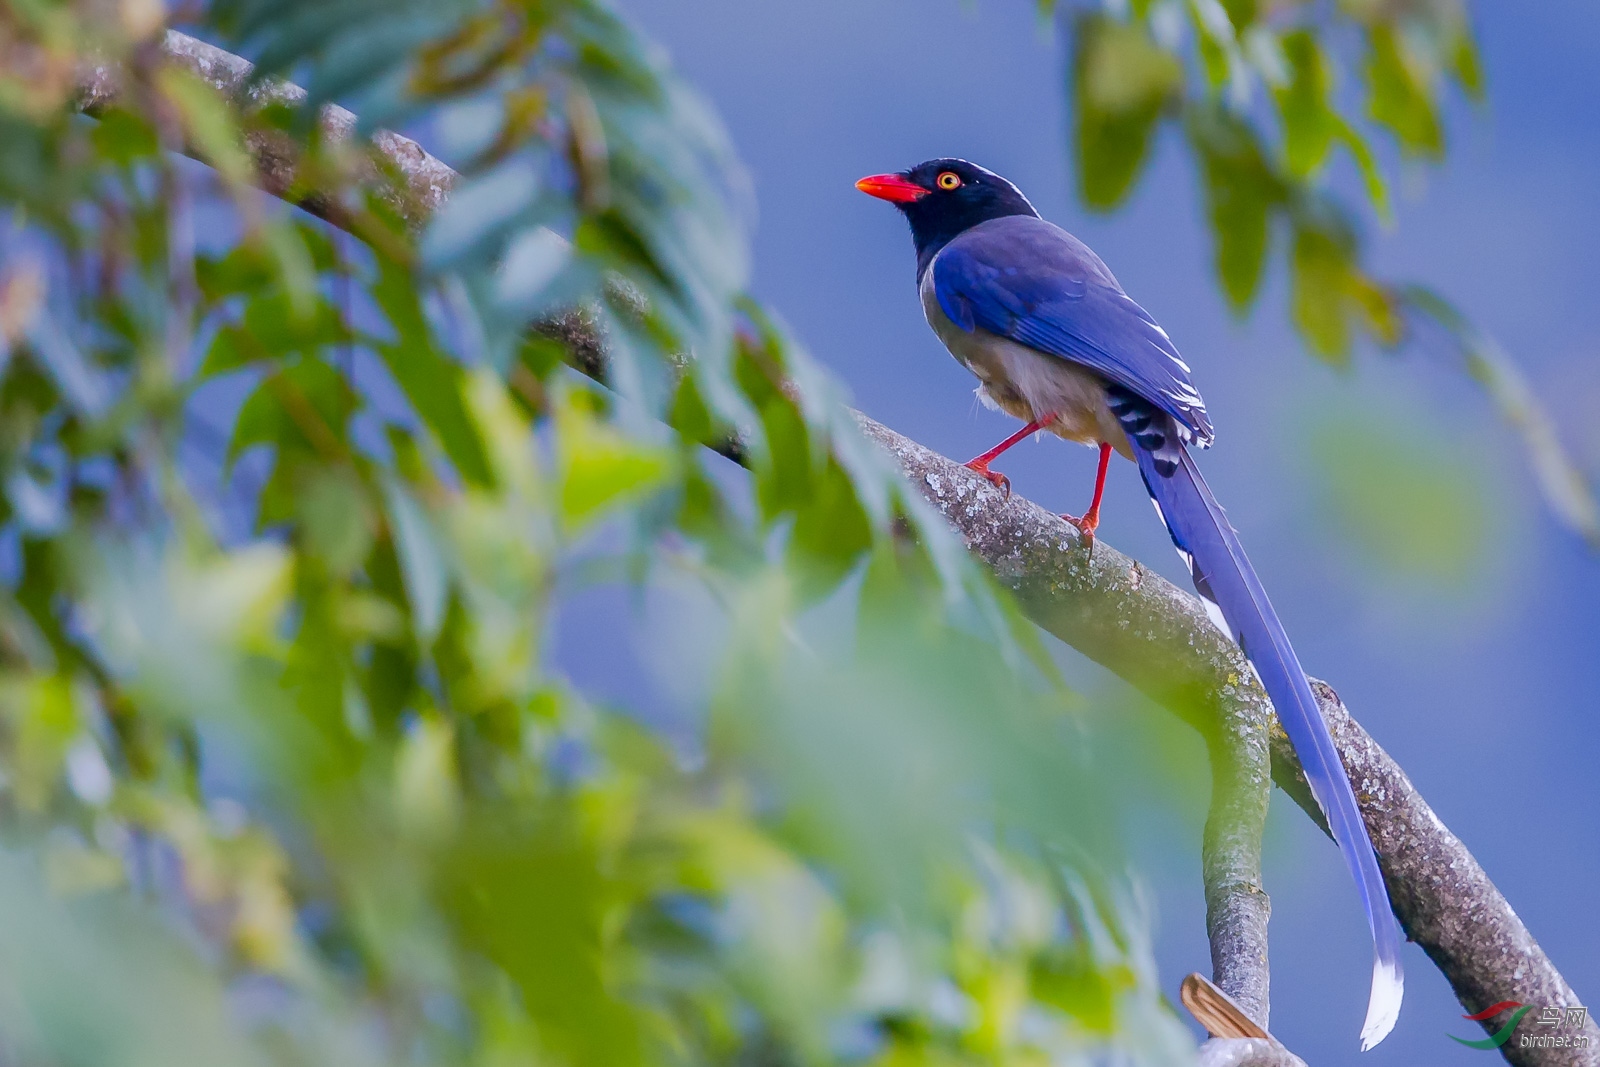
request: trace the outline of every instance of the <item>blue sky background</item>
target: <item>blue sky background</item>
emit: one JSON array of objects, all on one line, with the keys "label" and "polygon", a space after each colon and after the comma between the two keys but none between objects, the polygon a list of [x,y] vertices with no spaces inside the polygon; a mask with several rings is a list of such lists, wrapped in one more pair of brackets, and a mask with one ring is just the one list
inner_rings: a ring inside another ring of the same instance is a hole
[{"label": "blue sky background", "polygon": [[[1195,178],[1175,138],[1162,141],[1129,206],[1109,216],[1091,216],[1074,199],[1067,155],[1062,46],[1024,0],[817,0],[797,5],[725,0],[623,0],[623,5],[721,111],[751,172],[759,205],[755,287],[874,417],[949,455],[967,458],[1014,428],[972,401],[972,383],[925,328],[915,296],[910,238],[893,210],[852,190],[855,178],[941,155],[963,155],[1016,179],[1045,215],[1085,238],[1172,335],[1194,368],[1219,434],[1202,467],[1241,532],[1309,671],[1334,683],[1355,714],[1408,771],[1445,823],[1464,839],[1583,998],[1600,990],[1600,789],[1592,769],[1600,746],[1600,560],[1553,523],[1533,491],[1514,436],[1444,354],[1364,355],[1343,371],[1306,356],[1287,325],[1281,260],[1248,322],[1230,315],[1215,284]],[[1600,274],[1600,119],[1595,110],[1600,10],[1579,0],[1474,5],[1489,79],[1488,107],[1453,106],[1449,162],[1440,167],[1398,166],[1396,226],[1372,232],[1380,271],[1436,285],[1521,361],[1586,469],[1600,476],[1600,338],[1593,287]],[[1353,891],[1334,848],[1280,794],[1275,797],[1265,874],[1272,901],[1273,1031],[1316,1064],[1353,1062],[1369,972],[1369,943]],[[1172,993],[1184,972],[1209,969],[1197,859],[1204,776],[1177,785],[1191,816],[1154,815],[1136,828],[1136,861],[1159,903],[1159,963]],[[1408,949],[1408,1000],[1396,1033],[1363,1064],[1487,1063],[1443,1034],[1478,1036],[1429,960]],[[1002,465],[1020,492],[1060,510],[1082,511],[1093,475],[1092,451],[1051,441],[1018,447]],[[1183,576],[1131,467],[1116,464],[1102,536],[1181,581]],[[1394,468],[1448,489],[1440,504],[1403,498],[1425,550],[1396,548],[1392,530],[1362,518],[1365,479],[1381,484],[1388,460],[1351,442],[1392,448]],[[1069,656],[1076,684],[1122,706],[1123,686]]]}]

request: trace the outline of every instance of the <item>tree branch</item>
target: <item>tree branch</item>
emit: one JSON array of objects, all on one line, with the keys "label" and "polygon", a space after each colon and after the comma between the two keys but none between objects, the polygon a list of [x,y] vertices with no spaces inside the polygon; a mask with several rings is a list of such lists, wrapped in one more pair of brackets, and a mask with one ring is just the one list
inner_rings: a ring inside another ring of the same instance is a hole
[{"label": "tree branch", "polygon": [[1212,798],[1202,840],[1202,871],[1207,911],[1206,916],[1214,982],[1234,999],[1245,1013],[1263,1029],[1268,1028],[1270,1009],[1270,975],[1267,930],[1271,907],[1261,876],[1261,852],[1271,788],[1268,738],[1270,718],[1259,704],[1246,704],[1238,721],[1210,731],[1207,738],[1212,775]]},{"label": "tree branch", "polygon": [[1259,1038],[1225,1039],[1215,1038],[1201,1044],[1196,1061],[1202,1067],[1306,1067],[1304,1061],[1274,1041]]},{"label": "tree branch", "polygon": [[[383,129],[372,133],[369,146],[377,159],[367,164],[358,178],[379,193],[411,227],[420,228],[447,199],[459,174],[412,140]],[[308,100],[305,88],[280,80],[255,80],[253,64],[241,57],[177,31],[167,30],[155,48],[160,57],[191,72],[248,111],[276,104],[298,109]],[[300,155],[292,138],[272,130],[248,130],[245,144],[256,166],[256,184],[265,191],[335,225],[347,224],[346,212],[333,191],[304,187]],[[80,72],[77,101],[81,109],[94,117],[117,103],[125,91],[123,72],[114,64],[97,64]],[[357,145],[358,116],[343,107],[327,104],[319,114],[319,132],[326,145]],[[380,181],[376,164],[382,164],[398,181]]]},{"label": "tree branch", "polygon": [[[1054,514],[1020,497],[1005,495],[960,465],[860,415],[862,430],[894,456],[912,483],[950,521],[976,556],[984,560],[1037,624],[1114,672],[1206,733],[1219,729],[1247,749],[1261,706],[1271,707],[1238,647],[1212,624],[1197,599],[1097,539],[1091,557],[1076,530]],[[1430,955],[1470,1014],[1505,999],[1542,1006],[1582,1004],[1464,844],[1442,824],[1401,769],[1349,714],[1330,685],[1313,681],[1314,691],[1346,768],[1381,865],[1396,913],[1408,935]],[[1594,1067],[1600,1060],[1600,1029],[1591,1015],[1585,1025],[1591,1049],[1520,1049],[1511,1041],[1501,1050],[1512,1064]],[[1308,813],[1321,820],[1286,735],[1274,724],[1270,741],[1274,777]],[[1498,1015],[1483,1024],[1491,1033],[1506,1021]]]},{"label": "tree branch", "polygon": [[[915,487],[944,515],[1038,625],[1112,670],[1199,730],[1211,744],[1216,786],[1205,846],[1208,912],[1218,983],[1264,1026],[1267,1020],[1266,921],[1269,903],[1260,888],[1259,845],[1268,752],[1273,779],[1326,831],[1287,738],[1271,718],[1271,707],[1238,647],[1212,625],[1196,599],[1099,540],[1091,556],[1075,530],[1053,514],[1019,497],[1007,498],[959,465],[859,414],[862,432],[893,455]],[[1441,969],[1470,1013],[1506,998],[1543,1006],[1581,1003],[1473,857],[1428,807],[1398,765],[1368,736],[1324,682],[1313,686],[1356,793],[1401,923]],[[379,131],[370,145],[379,162],[400,181],[390,200],[411,225],[419,228],[447,196],[457,175],[406,137]],[[245,104],[304,102],[304,90],[284,83],[254,83],[246,60],[170,30],[159,47],[165,55]],[[343,221],[331,191],[302,189],[296,155],[286,140],[263,135],[249,142],[262,188],[340,226]],[[1501,1050],[1511,1063],[1563,1067],[1600,1064],[1600,1028],[1591,1015],[1585,1026],[1591,1049],[1520,1049],[1514,1040]],[[579,369],[599,378],[604,374],[603,350],[581,311],[539,326],[570,343]],[[121,88],[117,70],[102,66],[84,72],[79,99],[91,114],[115,103]],[[1232,1039],[1214,1042],[1218,1064],[1271,1063],[1266,1050],[1247,1049]],[[320,117],[323,135],[336,142],[354,139],[356,116],[331,106]],[[1491,1031],[1504,1020],[1497,1017],[1483,1024]]]}]

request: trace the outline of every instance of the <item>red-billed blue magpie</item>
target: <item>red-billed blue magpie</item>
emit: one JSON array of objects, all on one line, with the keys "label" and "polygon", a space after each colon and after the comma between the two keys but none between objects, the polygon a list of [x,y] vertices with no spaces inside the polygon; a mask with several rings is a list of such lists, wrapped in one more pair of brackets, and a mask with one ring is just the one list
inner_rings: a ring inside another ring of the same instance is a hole
[{"label": "red-billed blue magpie", "polygon": [[988,464],[1024,437],[1041,429],[1101,449],[1092,504],[1081,520],[1066,517],[1093,542],[1111,449],[1137,462],[1147,489],[1210,612],[1246,652],[1271,699],[1359,890],[1376,949],[1372,988],[1361,1038],[1363,1051],[1381,1042],[1395,1024],[1403,996],[1400,937],[1377,860],[1343,766],[1291,644],[1227,517],[1202,478],[1189,449],[1209,446],[1214,430],[1186,365],[1165,330],[1123,290],[1105,264],[1077,238],[1042,218],[1015,184],[963,159],[927,161],[905,172],[870,176],[856,183],[859,190],[897,205],[910,224],[917,256],[917,281],[927,321],[952,354],[979,378],[979,399],[1026,422],[1022,430],[966,465],[1004,489],[1010,484]]}]

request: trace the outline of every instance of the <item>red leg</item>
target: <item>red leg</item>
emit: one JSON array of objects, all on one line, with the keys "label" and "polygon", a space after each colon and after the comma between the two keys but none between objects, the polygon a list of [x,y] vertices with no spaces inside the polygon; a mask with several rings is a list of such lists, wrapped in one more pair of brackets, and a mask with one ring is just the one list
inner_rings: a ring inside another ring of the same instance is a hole
[{"label": "red leg", "polygon": [[1031,422],[985,453],[967,462],[965,466],[1000,488],[1009,496],[1010,488],[1009,480],[1005,475],[989,470],[989,463],[1028,436],[1042,429],[1055,419],[1054,413]]},{"label": "red leg", "polygon": [[1062,519],[1077,527],[1092,547],[1095,532],[1099,523],[1099,515],[1112,449],[1111,443],[1101,442],[1099,446],[1100,451],[1097,475],[1091,504],[1088,510],[1081,519],[1068,515],[1063,515]]}]

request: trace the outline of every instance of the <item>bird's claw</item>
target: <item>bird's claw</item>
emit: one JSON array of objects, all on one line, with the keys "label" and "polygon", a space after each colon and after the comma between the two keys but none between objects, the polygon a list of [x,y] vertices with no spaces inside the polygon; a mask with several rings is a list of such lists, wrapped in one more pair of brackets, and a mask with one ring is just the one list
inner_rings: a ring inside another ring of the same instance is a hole
[{"label": "bird's claw", "polygon": [[1099,521],[1098,515],[1092,514],[1079,518],[1066,513],[1059,516],[1066,522],[1078,530],[1091,554],[1096,540],[1095,536]]},{"label": "bird's claw", "polygon": [[1011,484],[1009,478],[1003,474],[989,469],[987,465],[970,462],[963,466],[985,479],[1001,491],[1007,500],[1011,492]]}]

